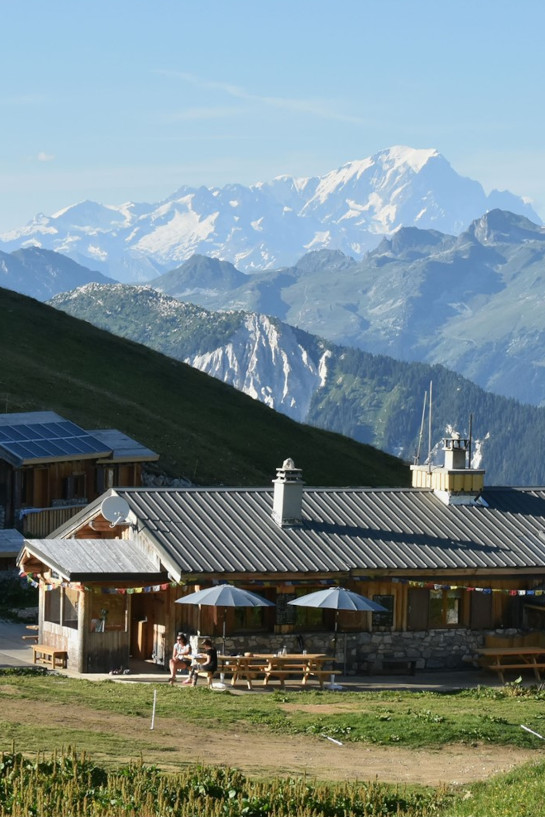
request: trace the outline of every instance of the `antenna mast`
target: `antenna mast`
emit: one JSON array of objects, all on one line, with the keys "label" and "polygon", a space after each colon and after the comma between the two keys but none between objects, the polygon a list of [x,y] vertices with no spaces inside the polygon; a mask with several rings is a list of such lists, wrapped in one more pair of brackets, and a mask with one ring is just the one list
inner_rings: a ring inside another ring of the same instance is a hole
[{"label": "antenna mast", "polygon": [[428,433],[428,469],[431,474],[431,466],[432,434],[432,381],[430,381],[429,392],[429,400]]},{"label": "antenna mast", "polygon": [[417,446],[416,452],[414,458],[414,464],[418,465],[420,461],[420,456],[423,434],[428,393],[426,389],[424,396],[422,414]]},{"label": "antenna mast", "polygon": [[469,418],[469,430],[468,453],[468,468],[471,469],[472,467],[472,431],[473,415],[474,414],[470,413]]}]

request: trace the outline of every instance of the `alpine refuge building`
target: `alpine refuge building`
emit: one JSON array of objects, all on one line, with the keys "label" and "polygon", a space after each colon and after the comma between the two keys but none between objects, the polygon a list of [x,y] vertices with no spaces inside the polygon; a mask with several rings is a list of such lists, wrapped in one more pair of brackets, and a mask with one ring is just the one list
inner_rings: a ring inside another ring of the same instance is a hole
[{"label": "alpine refuge building", "polygon": [[226,617],[227,651],[274,652],[283,645],[294,651],[329,652],[333,649],[334,611],[288,605],[288,601],[330,585],[342,585],[382,604],[385,613],[341,612],[338,617],[337,660],[344,660],[349,673],[380,669],[389,660],[410,661],[419,669],[458,668],[494,631],[540,631],[545,621],[545,488],[484,487],[484,471],[469,468],[468,441],[455,436],[445,441],[445,462],[441,467],[412,466],[413,487],[396,489],[307,487],[301,471],[289,458],[279,467],[271,488],[116,488],[105,492],[47,538],[26,540],[18,560],[21,571],[40,587],[39,641],[67,651],[69,667],[81,672],[106,671],[129,664],[129,656],[166,664],[177,629],[220,637],[224,623],[224,610],[174,603],[184,594],[225,581],[252,590],[274,602],[274,607],[228,609]]}]

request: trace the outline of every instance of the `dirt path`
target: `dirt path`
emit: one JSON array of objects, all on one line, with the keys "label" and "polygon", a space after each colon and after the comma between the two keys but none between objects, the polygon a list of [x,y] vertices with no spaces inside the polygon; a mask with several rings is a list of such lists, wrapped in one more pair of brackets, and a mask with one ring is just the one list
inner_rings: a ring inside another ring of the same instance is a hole
[{"label": "dirt path", "polygon": [[[249,731],[218,731],[183,722],[183,718],[168,721],[157,718],[152,731],[148,718],[123,716],[78,706],[60,708],[52,702],[40,702],[39,721],[65,730],[85,730],[126,740],[135,750],[126,760],[138,758],[141,751],[144,762],[173,770],[191,761],[234,766],[249,775],[302,775],[325,780],[375,780],[398,783],[418,783],[431,785],[463,783],[485,779],[523,763],[544,756],[540,751],[486,745],[468,746],[454,745],[435,750],[410,750],[398,747],[379,747],[358,743],[348,743],[341,746],[319,736],[265,734],[256,728]],[[28,702],[12,698],[0,717],[4,722],[23,723],[29,719]],[[93,751],[92,756],[98,760],[97,753]]]}]

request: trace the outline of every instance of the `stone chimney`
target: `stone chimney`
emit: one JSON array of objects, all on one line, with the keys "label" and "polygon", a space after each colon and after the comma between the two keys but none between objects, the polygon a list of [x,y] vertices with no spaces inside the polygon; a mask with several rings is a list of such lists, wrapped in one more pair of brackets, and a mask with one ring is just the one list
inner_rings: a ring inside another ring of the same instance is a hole
[{"label": "stone chimney", "polygon": [[483,488],[485,471],[481,469],[472,469],[469,462],[470,446],[470,440],[463,438],[455,432],[452,436],[443,440],[444,452],[444,466],[418,465],[411,465],[412,477],[412,486],[419,488],[431,488],[438,497],[446,504],[475,504]]},{"label": "stone chimney", "polygon": [[303,482],[301,469],[296,468],[293,460],[289,458],[283,462],[282,468],[277,468],[277,476],[273,481],[274,487],[273,506],[272,517],[279,527],[290,527],[302,525],[302,504]]}]

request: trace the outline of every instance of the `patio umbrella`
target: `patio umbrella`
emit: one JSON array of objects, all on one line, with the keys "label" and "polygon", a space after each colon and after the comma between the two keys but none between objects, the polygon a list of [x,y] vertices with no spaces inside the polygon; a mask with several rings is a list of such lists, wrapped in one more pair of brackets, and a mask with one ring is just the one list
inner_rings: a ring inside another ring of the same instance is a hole
[{"label": "patio umbrella", "polygon": [[386,608],[379,604],[353,591],[338,586],[330,587],[311,593],[288,602],[290,605],[332,609],[338,610],[377,612],[387,612]]},{"label": "patio umbrella", "polygon": [[[388,612],[385,607],[353,591],[337,586],[333,586],[308,594],[287,603],[291,605],[335,610],[334,650],[336,655],[338,624],[338,611]],[[346,675],[346,660],[344,670]]]},{"label": "patio umbrella", "polygon": [[227,584],[220,584],[195,592],[176,600],[180,604],[205,605],[224,608],[223,627],[223,652],[225,653],[226,615],[228,607],[268,607],[275,606],[274,603],[263,597],[250,591]]}]

